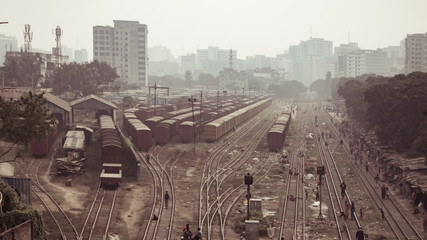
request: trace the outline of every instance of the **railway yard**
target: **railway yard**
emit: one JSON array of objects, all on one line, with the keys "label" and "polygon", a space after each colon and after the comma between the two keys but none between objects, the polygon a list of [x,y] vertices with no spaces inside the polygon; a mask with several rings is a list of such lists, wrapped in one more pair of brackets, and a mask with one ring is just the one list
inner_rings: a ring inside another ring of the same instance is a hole
[{"label": "railway yard", "polygon": [[[18,174],[32,179],[32,205],[42,212],[49,239],[181,239],[185,225],[189,224],[193,237],[200,226],[204,239],[245,239],[245,220],[247,216],[247,188],[243,180],[248,173],[254,178],[249,192],[252,201],[260,203],[259,211],[251,210],[249,218],[259,220],[260,239],[355,239],[356,232],[360,226],[371,239],[427,239],[426,233],[422,231],[422,219],[412,213],[413,209],[407,199],[403,199],[394,188],[390,188],[386,199],[382,198],[380,188],[376,185],[375,176],[379,170],[374,162],[353,161],[353,138],[343,137],[339,129],[342,119],[337,115],[327,111],[328,102],[290,102],[264,97],[253,99],[220,115],[216,109],[217,119],[203,125],[206,133],[194,136],[180,132],[178,123],[188,126],[188,122],[195,119],[194,112],[182,112],[180,116],[154,126],[153,116],[145,117],[150,120],[147,125],[140,119],[138,110],[118,111],[115,124],[119,134],[125,136],[125,140],[121,142],[110,137],[111,131],[93,121],[94,131],[87,150],[85,171],[76,175],[58,176],[54,158],[62,154],[60,136],[53,142],[49,152],[44,158],[28,157],[16,167]],[[132,146],[131,151],[138,164],[131,169],[137,172],[137,177],[121,177],[127,169],[121,163],[129,156],[123,155],[117,160],[111,147],[118,148],[126,145]],[[352,218],[346,202],[356,205]],[[157,134],[147,141],[146,134],[150,129]],[[201,112],[196,118],[208,119],[210,115]],[[339,186],[343,181],[347,186],[343,194]],[[164,197],[167,190],[169,197],[167,202]],[[230,97],[230,109],[234,105]],[[120,171],[120,181],[116,179]]]}]

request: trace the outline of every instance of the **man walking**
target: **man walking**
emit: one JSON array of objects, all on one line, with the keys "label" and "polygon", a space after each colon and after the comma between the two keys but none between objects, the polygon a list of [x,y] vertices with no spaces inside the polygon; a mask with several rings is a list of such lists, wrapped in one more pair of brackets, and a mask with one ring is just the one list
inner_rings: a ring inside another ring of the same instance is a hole
[{"label": "man walking", "polygon": [[354,220],[355,216],[354,212],[355,214],[355,206],[354,201],[351,201],[351,210],[350,208],[351,214],[351,220]]},{"label": "man walking", "polygon": [[192,239],[197,240],[201,240],[202,238],[202,233],[200,228],[198,227],[197,229],[198,231],[194,238]]},{"label": "man walking", "polygon": [[357,232],[356,235],[356,240],[363,240],[365,239],[364,234],[364,233],[361,227],[359,227]]},{"label": "man walking", "polygon": [[340,184],[341,189],[341,193],[343,199],[345,195],[346,185],[344,181]]},{"label": "man walking", "polygon": [[167,209],[168,208],[168,204],[169,196],[168,191],[166,191],[164,196],[165,204],[165,208]]}]

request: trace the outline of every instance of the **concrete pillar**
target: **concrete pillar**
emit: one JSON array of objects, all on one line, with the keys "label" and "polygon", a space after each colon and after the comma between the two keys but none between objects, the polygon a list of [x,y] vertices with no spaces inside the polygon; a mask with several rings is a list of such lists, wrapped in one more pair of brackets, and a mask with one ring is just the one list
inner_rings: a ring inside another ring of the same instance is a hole
[{"label": "concrete pillar", "polygon": [[248,240],[258,240],[259,238],[259,221],[255,220],[245,220],[245,239]]},{"label": "concrete pillar", "polygon": [[251,211],[253,210],[261,212],[262,210],[261,203],[261,199],[250,199],[250,207]]}]

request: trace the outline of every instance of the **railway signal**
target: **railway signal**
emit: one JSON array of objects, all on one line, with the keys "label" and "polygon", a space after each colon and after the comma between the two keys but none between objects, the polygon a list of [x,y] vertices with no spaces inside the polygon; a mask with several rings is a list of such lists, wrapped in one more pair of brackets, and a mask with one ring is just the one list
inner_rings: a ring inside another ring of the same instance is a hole
[{"label": "railway signal", "polygon": [[251,219],[250,218],[250,214],[249,203],[251,196],[250,189],[250,185],[254,184],[253,183],[253,177],[249,174],[251,173],[246,173],[248,174],[244,176],[244,182],[246,186],[247,184],[247,196],[246,194],[247,202],[247,220]]}]

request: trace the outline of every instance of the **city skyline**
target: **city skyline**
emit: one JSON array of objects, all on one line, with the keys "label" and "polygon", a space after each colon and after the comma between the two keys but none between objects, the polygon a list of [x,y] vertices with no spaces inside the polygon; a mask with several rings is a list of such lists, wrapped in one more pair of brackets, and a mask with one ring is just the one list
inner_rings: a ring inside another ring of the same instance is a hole
[{"label": "city skyline", "polygon": [[[324,1],[306,0],[295,2],[289,1],[269,0],[260,5],[258,1],[247,0],[223,1],[206,1],[190,0],[182,2],[169,0],[161,1],[136,1],[126,0],[119,2],[97,0],[88,2],[79,0],[72,4],[48,0],[40,2],[18,0],[8,3],[8,9],[2,8],[0,21],[6,21],[10,23],[0,25],[0,33],[18,38],[18,47],[23,46],[23,33],[25,24],[30,24],[34,34],[32,47],[48,50],[55,46],[55,37],[52,30],[59,25],[63,30],[62,44],[75,49],[88,49],[89,58],[93,59],[92,52],[93,48],[92,27],[99,25],[113,25],[113,20],[126,20],[137,21],[148,26],[148,47],[159,45],[169,48],[174,57],[196,52],[196,50],[216,46],[223,49],[238,49],[238,58],[243,59],[247,56],[261,55],[274,56],[288,50],[289,45],[298,45],[302,39],[321,38],[334,42],[334,46],[350,41],[357,42],[362,49],[373,49],[396,45],[409,34],[427,32],[427,16],[423,11],[427,6],[427,2],[422,0],[400,1],[396,0],[358,1],[346,1],[330,0]],[[47,12],[46,17],[40,17],[42,12]]]}]

